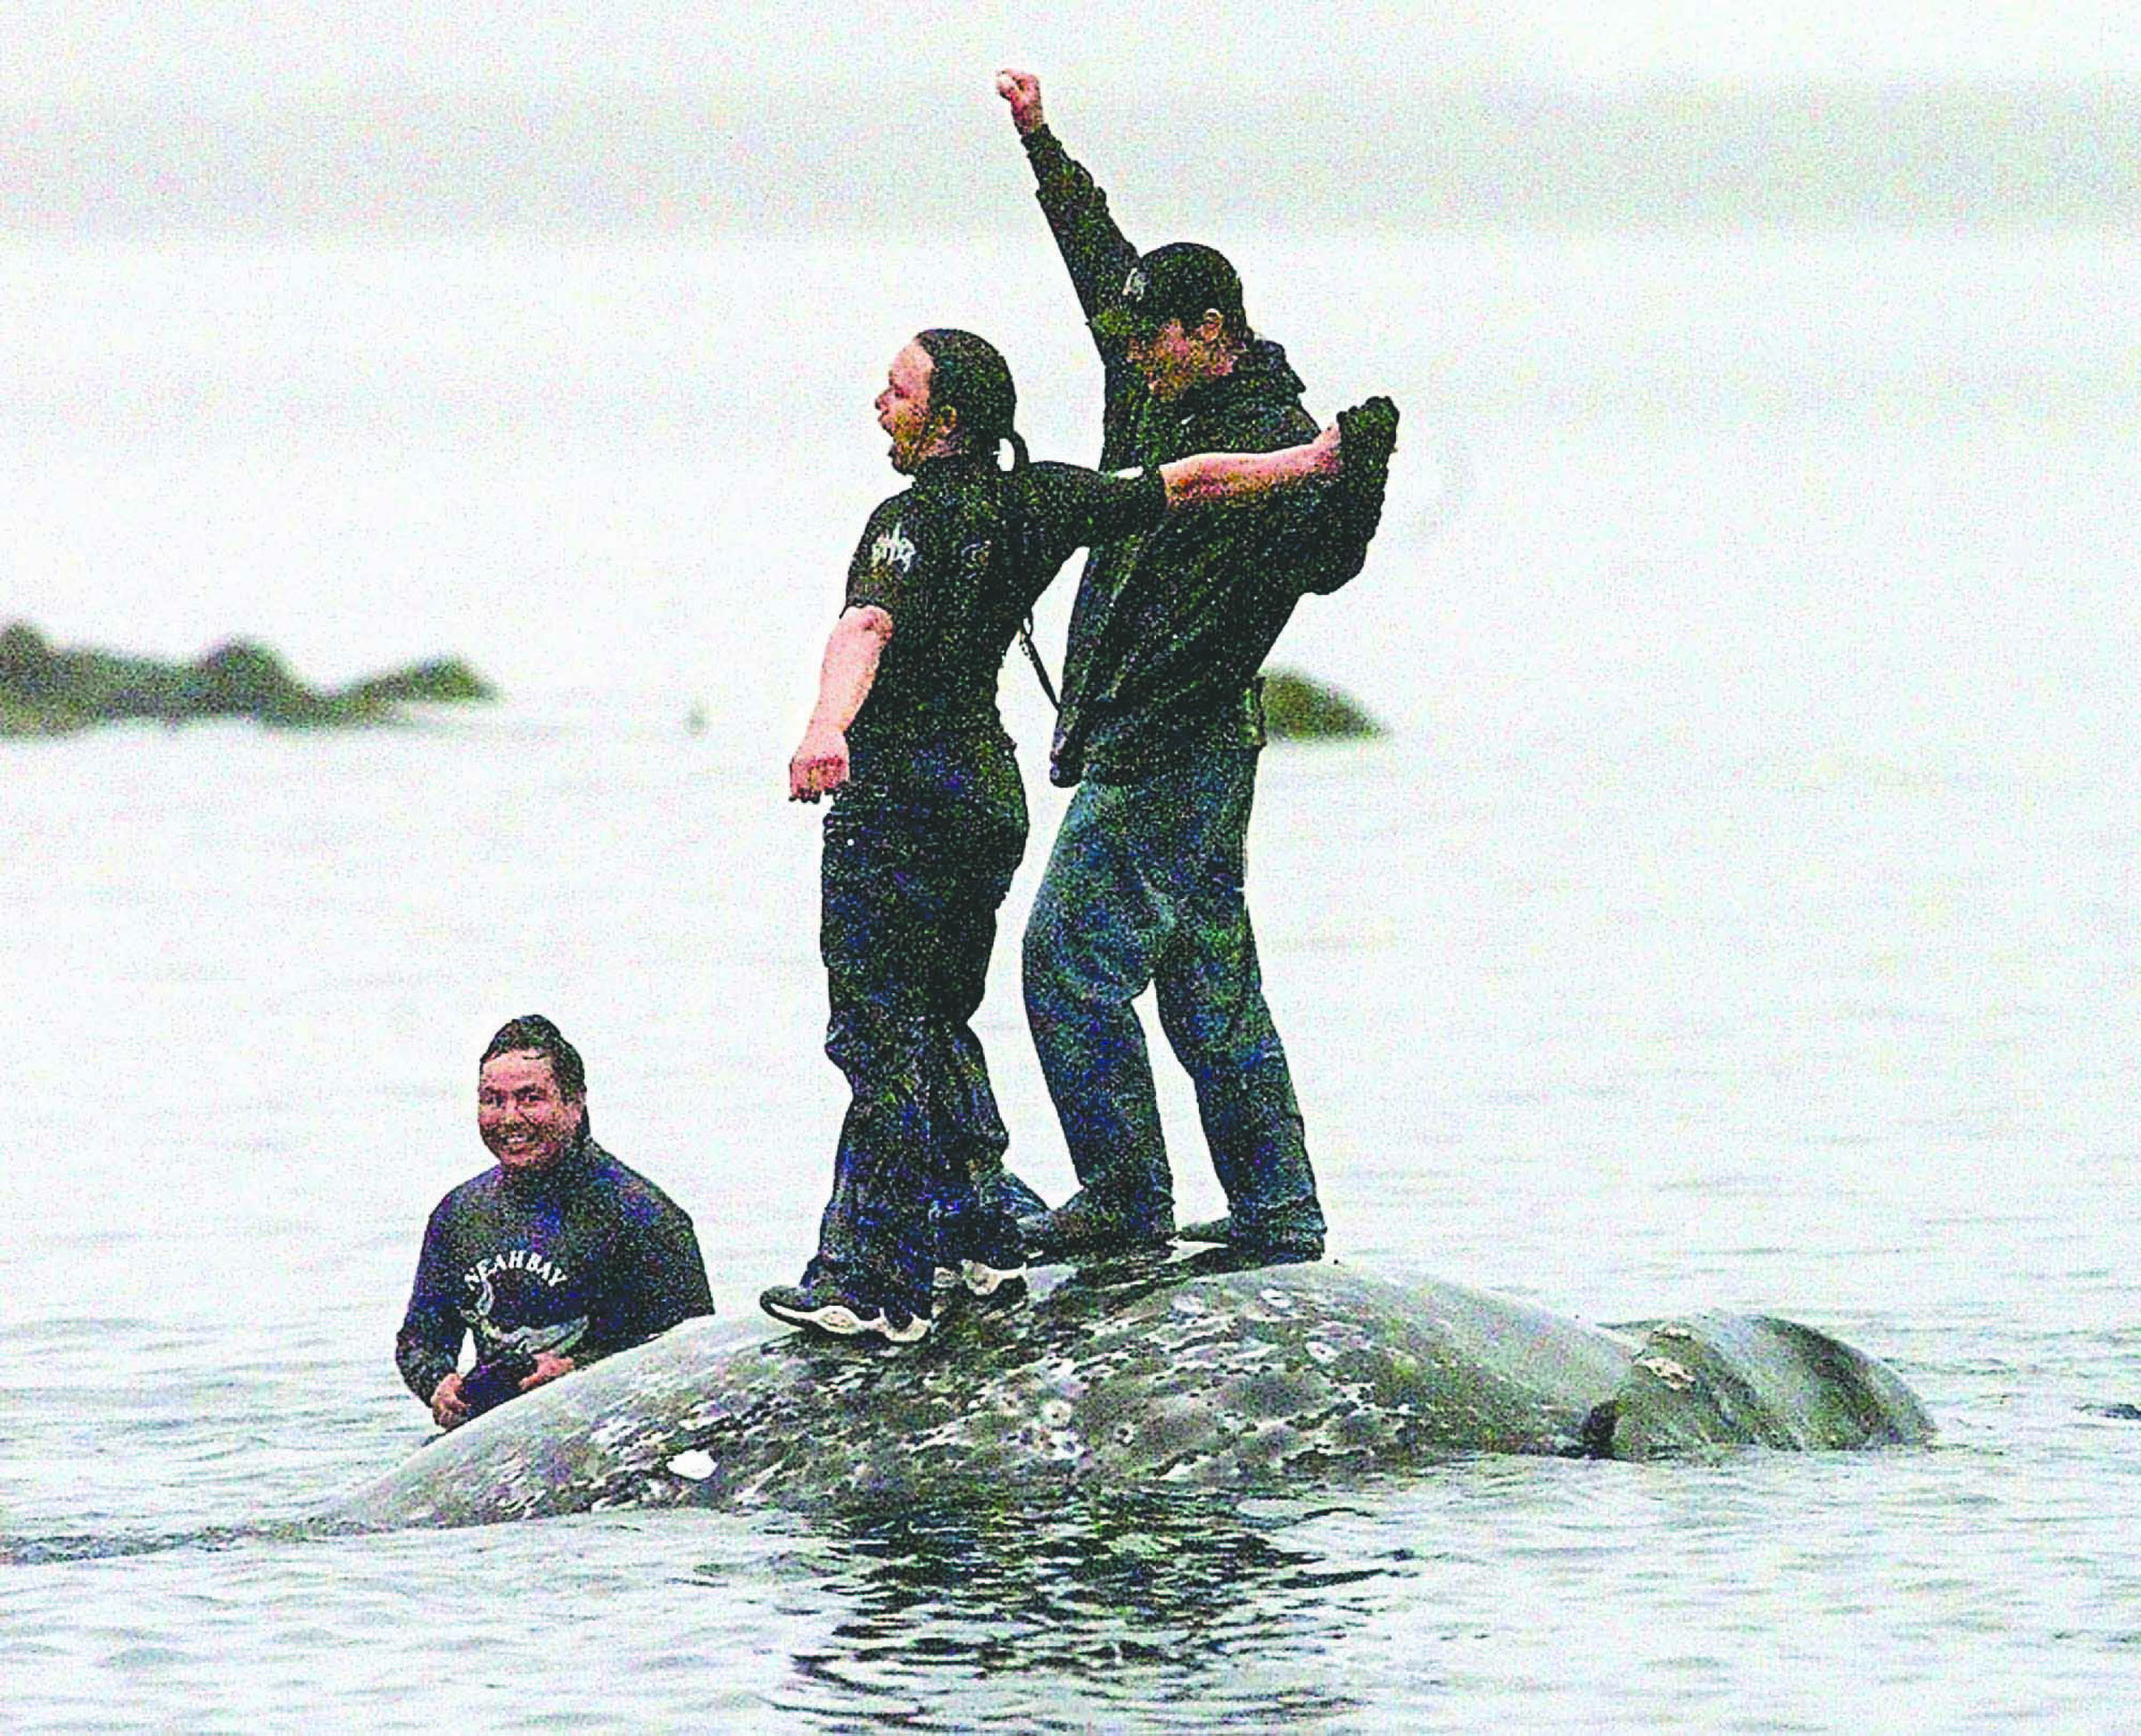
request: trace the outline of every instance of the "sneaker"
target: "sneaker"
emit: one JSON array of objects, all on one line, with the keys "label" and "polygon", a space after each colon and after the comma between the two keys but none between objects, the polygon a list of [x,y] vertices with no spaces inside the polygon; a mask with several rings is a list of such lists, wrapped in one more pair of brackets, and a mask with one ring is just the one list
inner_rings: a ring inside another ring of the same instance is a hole
[{"label": "sneaker", "polygon": [[1226,1244],[1203,1246],[1180,1262],[1185,1269],[1201,1275],[1236,1272],[1282,1265],[1316,1262],[1323,1257],[1320,1245],[1310,1244],[1272,1244],[1236,1242]]},{"label": "sneaker", "polygon": [[973,1238],[963,1252],[961,1276],[967,1295],[983,1301],[1002,1302],[1013,1300],[1026,1294],[1027,1250],[1018,1220],[1007,1211],[985,1210],[971,1227]]},{"label": "sneaker", "polygon": [[[933,1290],[938,1293],[963,1291],[971,1296],[984,1301],[1005,1300],[1024,1293],[1027,1253],[1017,1217],[998,1200],[977,1200],[940,1224]],[[1036,1196],[1029,1196],[1037,1209],[1046,1211]]]},{"label": "sneaker", "polygon": [[1241,1256],[1241,1267],[1315,1262],[1324,1256],[1324,1241],[1320,1235],[1265,1236],[1238,1233],[1231,1214],[1180,1228],[1176,1236],[1181,1242],[1231,1249]]},{"label": "sneaker", "polygon": [[963,1290],[972,1298],[995,1301],[1008,1300],[1025,1293],[1027,1262],[1022,1249],[991,1251],[978,1258],[963,1259],[955,1268],[938,1266],[933,1273],[932,1293],[941,1296]]},{"label": "sneaker", "polygon": [[1027,1292],[1026,1264],[1021,1254],[1015,1264],[996,1264],[988,1260],[970,1259],[962,1262],[961,1278],[967,1294],[974,1299],[1001,1302],[1014,1301]]},{"label": "sneaker", "polygon": [[759,1302],[765,1312],[781,1321],[844,1337],[877,1335],[894,1343],[913,1343],[928,1334],[931,1317],[915,1313],[897,1303],[870,1302],[831,1281],[822,1278],[798,1285],[776,1285],[762,1293]]},{"label": "sneaker", "polygon": [[1301,1263],[1317,1263],[1324,1258],[1325,1247],[1321,1240],[1308,1242],[1267,1242],[1252,1241],[1234,1244],[1256,1263],[1263,1265],[1281,1265]]},{"label": "sneaker", "polygon": [[1095,1203],[1089,1192],[1080,1191],[1061,1207],[1017,1220],[1029,1261],[1045,1265],[1073,1258],[1109,1257],[1166,1247],[1173,1234],[1171,1212],[1163,1205],[1156,1217],[1139,1220]]},{"label": "sneaker", "polygon": [[917,1343],[928,1335],[933,1324],[933,1315],[928,1312],[914,1312],[897,1303],[888,1302],[883,1305],[879,1332],[889,1343],[905,1344]]}]

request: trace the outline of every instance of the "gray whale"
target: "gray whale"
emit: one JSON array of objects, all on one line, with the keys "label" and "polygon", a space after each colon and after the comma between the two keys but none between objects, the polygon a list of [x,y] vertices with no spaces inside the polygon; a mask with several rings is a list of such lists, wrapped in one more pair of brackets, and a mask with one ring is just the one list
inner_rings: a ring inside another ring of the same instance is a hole
[{"label": "gray whale", "polygon": [[346,1503],[335,1518],[352,1526],[469,1524],[624,1507],[856,1504],[1013,1485],[1292,1490],[1376,1476],[1480,1451],[1647,1459],[1737,1445],[1811,1451],[1925,1443],[1932,1428],[1916,1398],[1889,1369],[1810,1327],[1767,1317],[1707,1316],[1607,1330],[1450,1283],[1403,1286],[1333,1264],[1211,1271],[1194,1260],[1039,1277],[1031,1305],[988,1312],[952,1310],[923,1344],[889,1356],[816,1338],[702,1319],[534,1392],[437,1439]]}]

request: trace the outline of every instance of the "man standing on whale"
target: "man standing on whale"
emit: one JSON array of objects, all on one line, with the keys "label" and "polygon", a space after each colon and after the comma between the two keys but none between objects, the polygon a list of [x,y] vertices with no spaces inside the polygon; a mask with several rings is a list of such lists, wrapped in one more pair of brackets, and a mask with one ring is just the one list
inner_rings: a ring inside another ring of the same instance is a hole
[{"label": "man standing on whale", "polygon": [[983,997],[1000,907],[1024,851],[1028,825],[1023,784],[996,707],[1002,660],[1037,599],[1075,549],[1145,533],[1177,516],[1223,514],[1274,489],[1327,490],[1344,482],[1342,430],[1277,451],[1202,454],[1111,477],[1069,465],[1030,462],[1014,424],[1018,396],[1004,357],[976,334],[941,327],[921,332],[895,356],[874,406],[893,468],[911,482],[872,513],[849,568],[845,605],[828,638],[816,707],[789,769],[791,800],[834,802],[823,831],[821,945],[830,994],[826,1050],[852,1088],[817,1245],[799,1283],[765,1290],[760,1304],[776,1319],[833,1335],[912,1344],[932,1329],[937,1269],[971,1296],[1002,1301],[1025,1293],[1026,1254],[1016,1212],[1042,1205],[1002,1170],[1008,1138],[971,1022]]},{"label": "man standing on whale", "polygon": [[[1070,622],[1051,776],[1077,786],[1025,931],[1024,979],[1029,1022],[1080,1186],[1066,1204],[1021,1222],[1033,1259],[1046,1260],[1163,1245],[1174,1231],[1171,1183],[1144,1033],[1132,1002],[1155,983],[1162,1028],[1195,1087],[1201,1121],[1230,1206],[1228,1236],[1244,1261],[1277,1262],[1319,1259],[1326,1232],[1289,1067],[1265,999],[1244,888],[1245,840],[1262,732],[1260,668],[1302,592],[1333,591],[1360,570],[1378,512],[1396,411],[1383,400],[1357,434],[1346,430],[1349,478],[1337,497],[1302,494],[1128,538],[1088,558]],[[1140,255],[1112,220],[1104,194],[1048,129],[1036,78],[1008,70],[996,81],[1037,178],[1037,195],[1102,353],[1106,389],[1102,468],[1156,466],[1196,450],[1268,450],[1310,438],[1315,428],[1283,351],[1248,326],[1237,274],[1214,248],[1178,242]]]}]

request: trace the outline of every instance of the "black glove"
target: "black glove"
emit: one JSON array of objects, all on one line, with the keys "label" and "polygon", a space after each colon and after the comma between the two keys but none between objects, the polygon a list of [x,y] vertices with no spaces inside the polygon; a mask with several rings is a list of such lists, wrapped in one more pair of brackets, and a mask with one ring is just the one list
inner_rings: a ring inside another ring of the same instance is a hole
[{"label": "black glove", "polygon": [[535,1359],[524,1353],[508,1352],[491,1361],[475,1366],[462,1379],[459,1394],[473,1418],[521,1394],[520,1383],[535,1371]]},{"label": "black glove", "polygon": [[1377,394],[1354,408],[1338,412],[1341,471],[1326,497],[1334,510],[1343,516],[1348,531],[1365,539],[1372,535],[1379,522],[1399,419],[1399,409],[1390,398]]},{"label": "black glove", "polygon": [[1302,578],[1302,589],[1322,595],[1335,591],[1362,570],[1368,545],[1379,525],[1399,417],[1396,404],[1386,396],[1377,396],[1338,414],[1340,473],[1325,486],[1321,504],[1325,533],[1317,557],[1307,565]]}]

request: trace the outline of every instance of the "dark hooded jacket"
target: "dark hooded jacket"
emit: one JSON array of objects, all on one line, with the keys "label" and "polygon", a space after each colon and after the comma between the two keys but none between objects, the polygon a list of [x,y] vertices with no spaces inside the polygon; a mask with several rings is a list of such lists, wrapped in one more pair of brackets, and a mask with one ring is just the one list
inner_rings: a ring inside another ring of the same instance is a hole
[{"label": "dark hooded jacket", "polygon": [[[1103,781],[1136,781],[1197,744],[1256,739],[1252,682],[1303,591],[1333,590],[1360,566],[1366,539],[1347,534],[1323,508],[1328,484],[1318,482],[1249,504],[1170,517],[1155,529],[1093,550],[1086,565],[1070,624],[1051,775],[1066,785],[1088,773]],[[1169,401],[1154,401],[1118,342],[1095,331],[1106,376],[1103,468],[1154,467],[1203,451],[1270,451],[1314,438],[1318,426],[1300,403],[1303,386],[1277,344],[1252,336],[1231,372]],[[1045,127],[1025,136],[1038,195],[1088,321],[1111,305],[1139,254],[1111,218],[1105,194]]]},{"label": "dark hooded jacket", "polygon": [[574,1146],[549,1169],[529,1173],[495,1166],[450,1192],[431,1214],[397,1351],[397,1365],[411,1390],[428,1404],[438,1383],[455,1369],[466,1335],[474,1333],[479,1363],[514,1351],[568,1355],[578,1367],[651,1338],[688,1318],[713,1313],[708,1283],[690,1219],[658,1187],[606,1153],[583,1128]]}]

